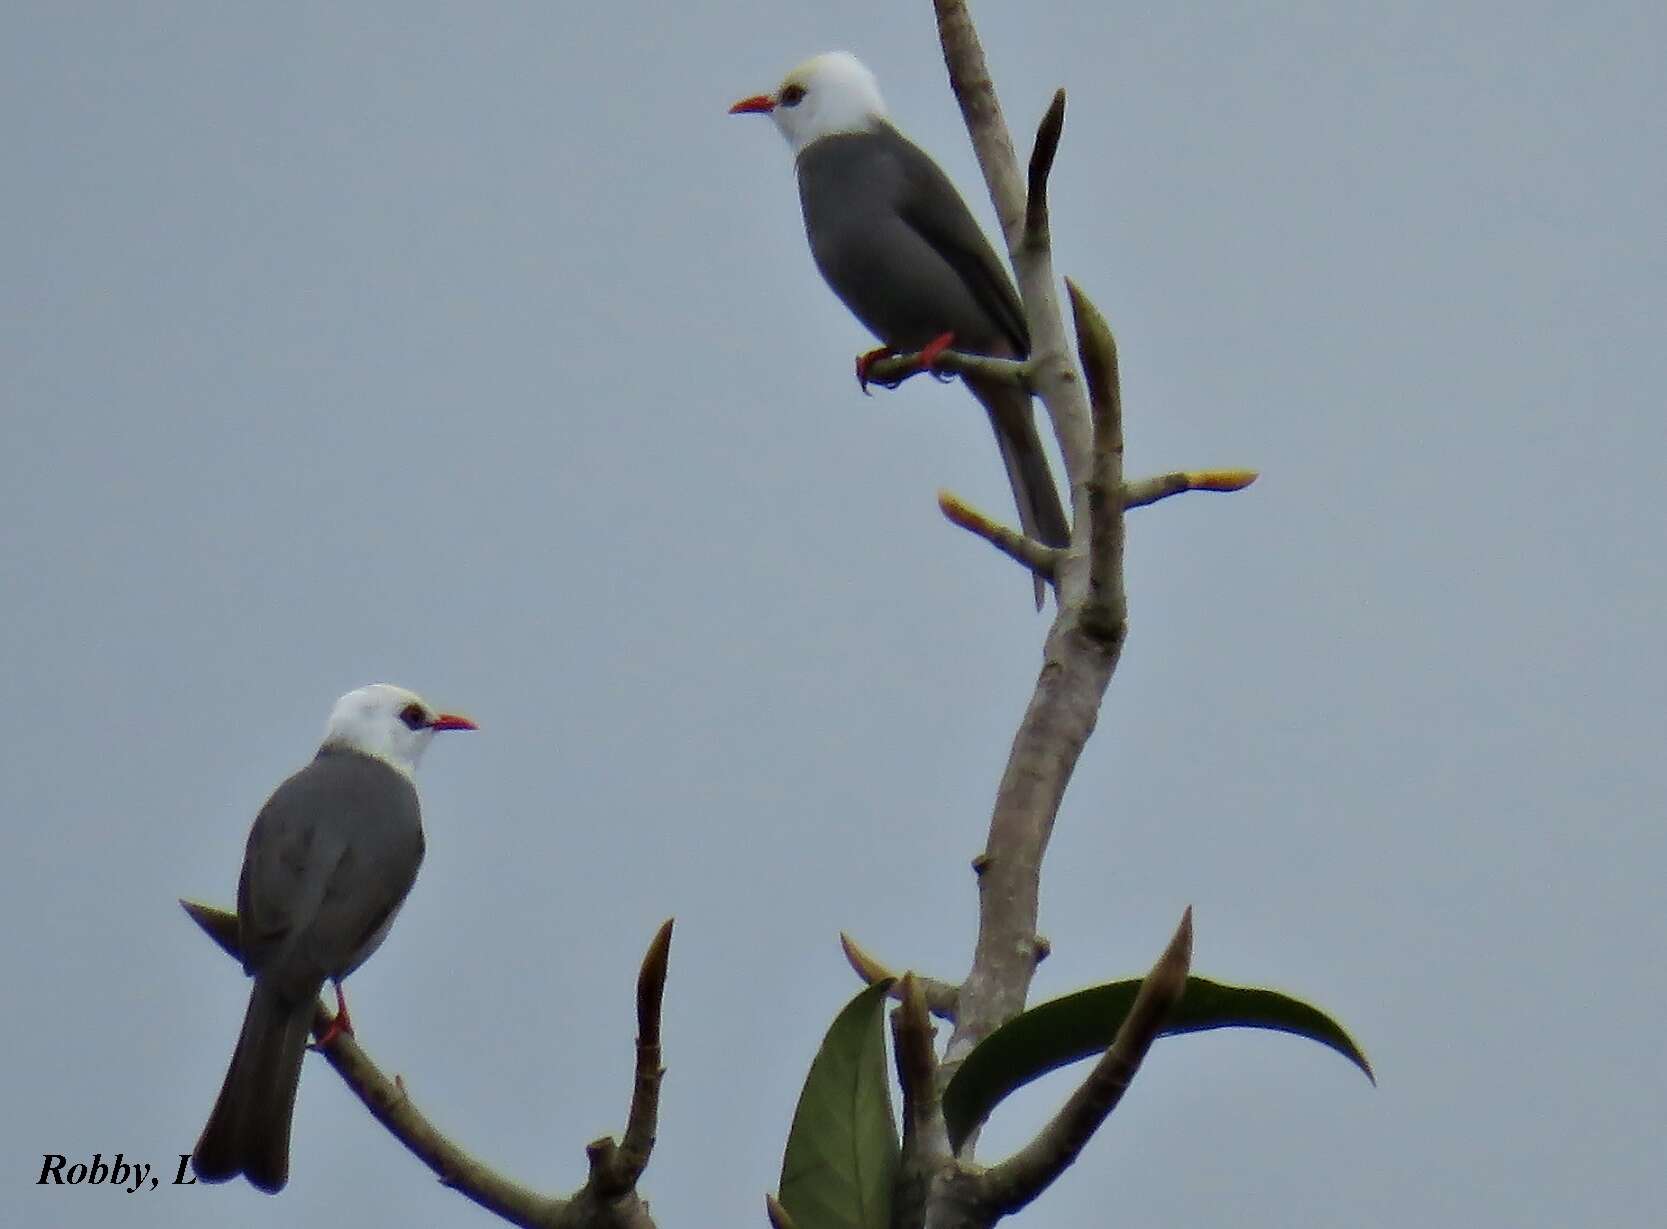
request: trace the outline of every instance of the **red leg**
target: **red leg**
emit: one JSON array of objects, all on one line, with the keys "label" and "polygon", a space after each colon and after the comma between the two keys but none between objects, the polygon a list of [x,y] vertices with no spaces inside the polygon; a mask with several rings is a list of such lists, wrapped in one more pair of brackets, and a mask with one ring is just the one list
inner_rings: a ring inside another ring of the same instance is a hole
[{"label": "red leg", "polygon": [[934,369],[940,355],[952,346],[954,341],[954,332],[945,332],[932,339],[920,352],[920,368],[935,375],[939,374]]},{"label": "red leg", "polygon": [[[940,375],[935,369],[939,356],[954,344],[954,332],[944,332],[935,337],[920,350],[918,366],[893,380],[883,382],[885,387],[896,388],[911,375],[923,371],[928,372],[940,379],[952,379],[952,376]],[[882,359],[895,356],[899,351],[890,347],[881,347],[859,356],[856,362],[857,378],[865,394],[868,394],[869,373],[873,365]]]},{"label": "red leg", "polygon": [[313,1044],[313,1048],[322,1050],[341,1035],[353,1036],[353,1029],[340,982],[336,981],[334,985],[337,1002],[337,1010],[324,1032]]}]

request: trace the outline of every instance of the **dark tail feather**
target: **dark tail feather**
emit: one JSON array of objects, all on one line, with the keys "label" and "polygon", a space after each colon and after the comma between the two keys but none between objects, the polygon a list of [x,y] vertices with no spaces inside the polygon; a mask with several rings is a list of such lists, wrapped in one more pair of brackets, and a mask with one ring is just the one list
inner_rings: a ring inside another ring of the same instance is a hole
[{"label": "dark tail feather", "polygon": [[[967,379],[967,384],[987,411],[1004,462],[1022,526],[1027,535],[1049,546],[1068,546],[1070,531],[1035,423],[1031,397],[1026,391],[1007,385]],[[1044,581],[1036,576],[1034,586],[1037,610],[1042,608],[1045,589]]]},{"label": "dark tail feather", "polygon": [[278,1191],[287,1183],[289,1140],[294,1104],[314,1007],[311,995],[297,1003],[286,1002],[258,979],[252,992],[242,1028],[222,1089],[192,1156],[193,1171],[204,1182],[221,1182],[244,1173],[253,1185],[270,1193]]}]

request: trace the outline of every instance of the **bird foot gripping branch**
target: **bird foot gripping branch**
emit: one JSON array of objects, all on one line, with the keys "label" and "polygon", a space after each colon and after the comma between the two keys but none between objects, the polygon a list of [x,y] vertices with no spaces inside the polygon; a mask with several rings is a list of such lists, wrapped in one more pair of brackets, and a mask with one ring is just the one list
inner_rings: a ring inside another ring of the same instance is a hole
[{"label": "bird foot gripping branch", "polygon": [[[876,363],[895,356],[898,352],[891,347],[881,346],[859,355],[855,361],[856,377],[863,395],[872,395],[869,389],[870,371]],[[894,381],[875,381],[888,388],[896,388],[905,377],[900,377]]]},{"label": "bird foot gripping branch", "polygon": [[884,360],[901,357],[901,352],[890,346],[878,347],[859,356],[856,361],[856,372],[859,385],[866,396],[870,395],[868,386],[872,382],[888,389],[895,389],[912,376],[925,372],[944,383],[952,380],[954,375],[937,370],[937,364],[943,353],[952,348],[955,338],[954,332],[943,332],[932,339],[917,354],[912,365],[891,378],[876,378],[871,375],[873,367]]},{"label": "bird foot gripping branch", "polygon": [[920,370],[931,374],[941,381],[947,381],[954,377],[936,370],[936,365],[941,355],[953,345],[956,335],[952,332],[943,332],[933,339],[920,351],[919,360]]},{"label": "bird foot gripping branch", "polygon": [[[935,371],[939,363],[961,375],[988,415],[1025,533],[1053,547],[1069,545],[1069,524],[1036,429],[1025,367],[1033,349],[1024,308],[1008,273],[950,180],[936,163],[892,124],[874,74],[848,52],[828,52],[811,58],[789,72],[774,92],[745,97],[730,108],[733,114],[766,114],[792,148],[806,233],[815,265],[836,295],[886,348],[860,358],[856,375],[865,392],[883,371],[891,388],[918,370]],[[908,352],[922,341],[923,325],[941,331],[914,355]],[[1035,590],[1039,609],[1044,589],[1039,581]],[[958,342],[953,360],[945,351]]]},{"label": "bird foot gripping branch", "polygon": [[353,1036],[354,1032],[351,1020],[340,983],[336,982],[334,987],[337,1004],[336,1012],[325,1029],[312,1044],[311,1049],[321,1051],[341,1036]]}]

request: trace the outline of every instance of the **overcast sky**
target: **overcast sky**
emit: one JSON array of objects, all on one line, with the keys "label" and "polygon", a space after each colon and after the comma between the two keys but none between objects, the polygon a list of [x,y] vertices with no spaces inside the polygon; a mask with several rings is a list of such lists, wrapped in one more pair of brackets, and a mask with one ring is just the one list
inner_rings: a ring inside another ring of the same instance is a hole
[{"label": "overcast sky", "polygon": [[[856,987],[835,939],[846,928],[886,961],[959,978],[975,936],[974,855],[1046,630],[1015,567],[937,516],[937,487],[1006,516],[1007,490],[982,414],[960,388],[918,382],[865,400],[849,375],[868,338],[820,282],[805,249],[788,149],[767,122],[724,114],[813,51],[848,46],[876,69],[899,125],[939,158],[988,227],[991,212],[944,75],[929,3],[99,5],[18,2],[0,41],[0,819],[6,1010],[0,1029],[0,1220],[55,1226],[492,1224],[401,1150],[316,1057],[303,1072],[289,1188],[39,1189],[40,1154],[126,1153],[168,1170],[197,1138],[231,1053],[248,985],[178,911],[177,896],[231,903],[249,821],[274,785],[310,757],[337,694],[385,678],[479,719],[480,735],[442,739],[422,766],[428,861],[388,943],[348,984],[360,1040],[444,1131],[520,1180],[556,1192],[580,1184],[586,1141],[624,1125],[636,963],[659,921],[675,914],[661,1139],[643,1185],[662,1227],[760,1224],[800,1082],[824,1026]],[[1045,874],[1040,998],[1144,969],[1192,903],[1198,973],[1294,990],[1336,1013],[1371,1054],[1380,1088],[1323,1048],[1265,1033],[1161,1041],[1117,1115],[1026,1224],[1547,1225],[1643,1223],[1667,1199],[1667,973],[1663,958],[1667,280],[1667,12],[1658,4],[985,4],[975,9],[1021,149],[1056,85],[1071,95],[1054,188],[1057,265],[1094,295],[1122,343],[1130,471],[1255,466],[1263,479],[1241,496],[1188,496],[1130,516],[1128,651],[1065,804]],[[1022,1141],[1072,1084],[1063,1073],[998,1113],[980,1148],[992,1160]]]}]

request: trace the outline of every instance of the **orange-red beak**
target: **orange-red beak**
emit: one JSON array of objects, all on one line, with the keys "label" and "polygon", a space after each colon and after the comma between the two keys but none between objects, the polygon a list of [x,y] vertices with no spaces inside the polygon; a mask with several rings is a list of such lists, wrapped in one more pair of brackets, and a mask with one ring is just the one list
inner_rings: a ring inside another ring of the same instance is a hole
[{"label": "orange-red beak", "polygon": [[430,727],[433,731],[456,730],[478,730],[477,724],[469,718],[457,714],[439,713],[435,718]]},{"label": "orange-red beak", "polygon": [[729,114],[745,114],[752,113],[767,114],[773,111],[776,105],[775,99],[768,95],[757,95],[740,100],[729,108]]}]

